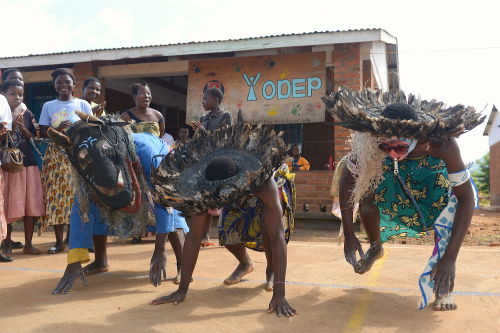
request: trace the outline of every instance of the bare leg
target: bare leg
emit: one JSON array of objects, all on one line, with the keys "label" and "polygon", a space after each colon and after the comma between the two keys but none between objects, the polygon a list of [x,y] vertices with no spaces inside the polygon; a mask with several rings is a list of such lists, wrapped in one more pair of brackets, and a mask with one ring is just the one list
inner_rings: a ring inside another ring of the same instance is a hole
[{"label": "bare leg", "polygon": [[[175,284],[180,284],[181,277],[182,263],[182,255],[184,244],[184,230],[180,228],[173,232],[168,234],[168,238],[170,242],[175,255],[176,256],[177,274],[174,281]],[[191,278],[191,282],[194,280]]]},{"label": "bare leg", "polygon": [[205,223],[205,227],[202,238],[201,243],[202,247],[204,247],[208,245],[211,245],[210,238],[210,234],[212,219],[212,215],[208,214],[207,215],[206,221]]},{"label": "bare leg", "polygon": [[263,207],[261,214],[261,233],[263,238],[263,242],[267,264],[266,271],[266,288],[265,286],[266,291],[273,291],[274,279],[273,263],[272,256],[272,247],[270,238],[267,229],[267,222],[265,218],[265,207]]},{"label": "bare leg", "polygon": [[65,250],[64,239],[64,225],[62,224],[58,225],[54,225],[55,234],[56,238],[56,243],[54,247],[56,247],[59,251],[63,251]]},{"label": "bare leg", "polygon": [[29,216],[25,216],[24,219],[24,223],[25,243],[23,253],[28,254],[38,254],[43,253],[43,250],[36,248],[32,245],[32,240],[34,228],[36,217]]},{"label": "bare leg", "polygon": [[101,273],[109,271],[109,266],[107,260],[107,236],[103,235],[94,235],[93,237],[94,243],[95,261],[87,265],[83,269],[85,276],[92,275],[92,274]]},{"label": "bare leg", "polygon": [[12,254],[12,239],[11,241],[12,226],[10,222],[8,225],[7,223],[7,233],[6,237],[3,241],[3,249],[2,254],[10,257]]},{"label": "bare leg", "polygon": [[230,285],[238,283],[241,281],[242,277],[250,273],[254,270],[254,264],[250,258],[243,243],[239,243],[241,244],[226,245],[226,248],[239,260],[239,264],[233,273],[229,277],[224,280],[224,284]]},{"label": "bare leg", "polygon": [[199,253],[201,241],[205,225],[206,219],[207,211],[200,213],[191,215],[191,225],[190,232],[187,234],[183,251],[181,275],[181,282],[177,291],[169,295],[150,301],[150,304],[155,305],[172,302],[176,304],[185,299],[191,280],[188,276],[192,276]]},{"label": "bare leg", "polygon": [[370,243],[370,247],[363,258],[360,259],[358,263],[362,266],[355,268],[355,272],[362,274],[370,270],[375,261],[379,259],[385,254],[382,246],[380,232],[380,214],[378,206],[373,204],[374,198],[374,192],[363,199],[360,205],[359,213]]},{"label": "bare leg", "polygon": [[279,200],[278,189],[273,178],[265,183],[263,190],[254,194],[264,203],[265,208],[263,213],[272,249],[272,264],[274,275],[273,296],[269,306],[268,314],[275,310],[278,316],[284,315],[288,317],[297,314],[297,311],[289,305],[285,297],[286,268],[287,264],[287,251],[284,232],[284,227],[282,221],[282,208]]},{"label": "bare leg", "polygon": [[68,224],[67,227],[66,238],[65,236],[64,242],[65,244],[69,244],[70,234],[70,224]]}]

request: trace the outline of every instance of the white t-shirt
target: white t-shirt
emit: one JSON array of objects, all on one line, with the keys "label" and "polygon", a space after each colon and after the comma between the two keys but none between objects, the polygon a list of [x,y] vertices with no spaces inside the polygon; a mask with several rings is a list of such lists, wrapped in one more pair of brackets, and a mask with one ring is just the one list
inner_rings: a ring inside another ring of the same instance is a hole
[{"label": "white t-shirt", "polygon": [[[10,132],[12,129],[12,116],[10,107],[6,99],[3,95],[0,94],[0,121],[1,123],[6,122],[7,124],[5,125]],[[1,166],[1,161],[0,164]]]},{"label": "white t-shirt", "polygon": [[174,138],[169,134],[167,133],[166,132],[162,138],[162,139],[166,144],[167,142],[167,145],[171,147],[174,142]]},{"label": "white t-shirt", "polygon": [[73,98],[75,99],[69,101],[65,101],[55,100],[47,102],[43,105],[42,111],[40,116],[39,125],[49,126],[53,128],[57,128],[62,121],[68,120],[72,122],[75,122],[81,119],[75,114],[75,110],[90,114],[92,114],[90,105],[87,101],[77,98]]}]

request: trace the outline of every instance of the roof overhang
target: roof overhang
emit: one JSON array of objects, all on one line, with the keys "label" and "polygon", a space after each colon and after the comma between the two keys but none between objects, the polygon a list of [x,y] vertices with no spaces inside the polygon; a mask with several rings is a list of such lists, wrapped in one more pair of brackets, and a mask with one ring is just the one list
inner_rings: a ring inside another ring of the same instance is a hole
[{"label": "roof overhang", "polygon": [[66,63],[73,63],[97,61],[108,61],[132,58],[171,56],[176,56],[198,54],[230,52],[246,51],[262,49],[282,48],[298,46],[315,46],[348,43],[381,41],[390,44],[397,44],[397,39],[382,29],[368,29],[366,30],[355,30],[328,32],[320,32],[251,38],[235,40],[200,42],[152,46],[111,49],[79,51],[5,58],[0,58],[0,68],[42,66]]},{"label": "roof overhang", "polygon": [[495,119],[498,113],[498,111],[495,105],[494,104],[491,112],[488,118],[487,123],[485,129],[483,133],[483,136],[488,136],[490,132]]}]

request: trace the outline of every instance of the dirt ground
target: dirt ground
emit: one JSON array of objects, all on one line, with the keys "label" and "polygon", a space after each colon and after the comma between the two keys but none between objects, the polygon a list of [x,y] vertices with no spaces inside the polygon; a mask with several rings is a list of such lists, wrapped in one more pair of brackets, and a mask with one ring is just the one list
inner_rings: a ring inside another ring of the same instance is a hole
[{"label": "dirt ground", "polygon": [[[500,213],[493,211],[477,211],[474,217],[470,238],[458,257],[454,298],[458,301],[458,310],[450,312],[434,312],[431,306],[419,311],[420,296],[418,279],[432,251],[432,245],[402,244],[385,244],[386,256],[365,275],[357,275],[345,261],[342,246],[336,246],[337,232],[299,229],[294,233],[288,246],[287,299],[300,313],[294,318],[277,318],[275,314],[265,314],[272,294],[264,290],[265,258],[263,253],[249,252],[257,267],[241,284],[227,286],[222,284],[223,279],[231,273],[237,263],[230,253],[222,247],[212,246],[201,250],[194,276],[187,298],[177,306],[170,304],[151,306],[148,301],[175,291],[177,287],[171,282],[175,272],[175,259],[171,247],[167,244],[167,274],[170,278],[157,288],[151,287],[148,277],[149,263],[154,247],[154,238],[146,238],[138,245],[124,244],[111,241],[108,248],[110,273],[88,276],[89,288],[77,281],[71,292],[64,296],[51,294],[61,277],[66,266],[67,251],[58,254],[24,255],[21,250],[14,250],[12,263],[0,263],[0,332],[277,332],[472,332],[500,332],[500,247],[489,247],[487,241],[480,241],[494,235],[499,236]],[[40,237],[34,236],[35,245],[47,250],[54,244],[53,232],[47,232]],[[15,230],[13,240],[20,240],[24,238],[21,230]]]}]

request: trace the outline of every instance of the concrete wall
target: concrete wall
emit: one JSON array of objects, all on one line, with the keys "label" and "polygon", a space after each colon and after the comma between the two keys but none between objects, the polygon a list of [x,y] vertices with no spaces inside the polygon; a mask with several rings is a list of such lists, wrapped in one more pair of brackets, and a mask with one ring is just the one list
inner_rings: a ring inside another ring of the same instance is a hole
[{"label": "concrete wall", "polygon": [[490,201],[491,206],[500,206],[500,141],[490,146],[490,197],[491,203]]}]

